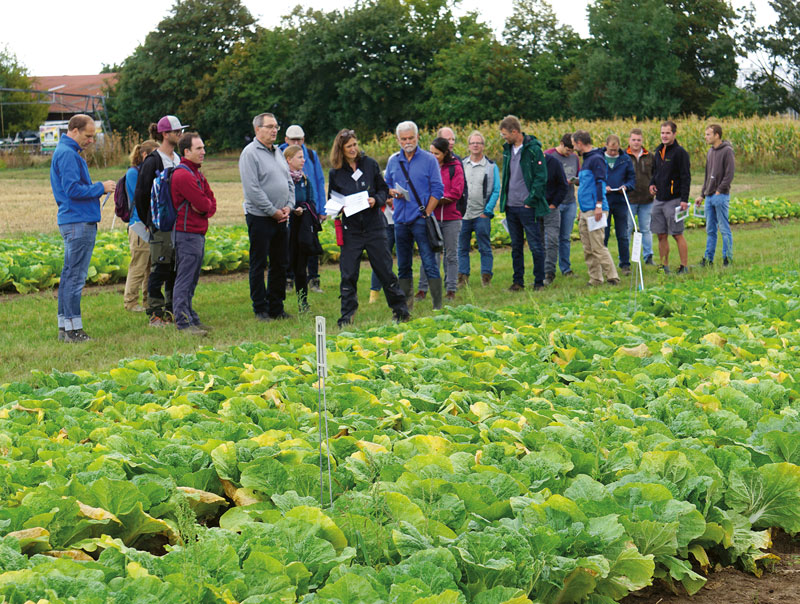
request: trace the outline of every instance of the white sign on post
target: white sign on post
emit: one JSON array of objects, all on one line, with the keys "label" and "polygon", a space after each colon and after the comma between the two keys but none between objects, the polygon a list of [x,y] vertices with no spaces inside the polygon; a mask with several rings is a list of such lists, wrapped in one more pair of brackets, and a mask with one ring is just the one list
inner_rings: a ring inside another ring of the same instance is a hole
[{"label": "white sign on post", "polygon": [[633,235],[633,242],[631,256],[631,261],[637,263],[641,263],[642,239],[642,233],[637,231]]},{"label": "white sign on post", "polygon": [[326,342],[326,320],[324,316],[316,316],[316,333],[317,355],[317,373],[319,377],[323,378],[327,377],[327,365]]}]

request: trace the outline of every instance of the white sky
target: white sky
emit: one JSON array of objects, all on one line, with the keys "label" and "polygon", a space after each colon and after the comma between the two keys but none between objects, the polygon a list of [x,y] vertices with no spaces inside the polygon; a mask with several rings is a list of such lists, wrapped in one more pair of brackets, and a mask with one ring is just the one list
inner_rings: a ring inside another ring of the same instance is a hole
[{"label": "white sky", "polygon": [[[33,76],[58,75],[82,75],[99,73],[103,63],[110,64],[119,63],[129,56],[169,11],[171,0],[142,0],[111,2],[107,0],[80,0],[72,4],[59,0],[3,0],[3,16],[0,20],[0,47],[6,46]],[[272,28],[279,23],[281,15],[288,13],[295,4],[325,10],[332,10],[352,4],[352,0],[290,0],[285,4],[269,1],[244,0],[244,3],[263,26]],[[482,14],[482,20],[501,33],[506,18],[511,14],[512,0],[462,0],[458,12],[462,13],[488,6],[492,7],[491,14]],[[552,0],[551,4],[561,22],[571,24],[581,35],[588,35],[586,20],[587,0]],[[775,16],[766,0],[754,0],[759,23],[765,25],[774,22]],[[82,12],[82,21],[70,16],[59,21],[58,14]],[[738,8],[750,4],[750,0],[732,0],[733,7]],[[275,6],[286,7],[276,11]]]}]

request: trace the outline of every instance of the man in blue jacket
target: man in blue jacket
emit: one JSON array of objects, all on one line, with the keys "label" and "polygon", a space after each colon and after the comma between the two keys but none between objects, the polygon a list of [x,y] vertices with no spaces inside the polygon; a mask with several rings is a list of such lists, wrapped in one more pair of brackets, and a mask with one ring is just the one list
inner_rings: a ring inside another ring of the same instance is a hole
[{"label": "man in blue jacket", "polygon": [[604,275],[609,284],[615,285],[619,283],[619,277],[610,254],[603,241],[603,229],[596,223],[601,223],[604,217],[607,219],[609,208],[606,195],[607,167],[602,150],[593,147],[590,133],[584,130],[578,130],[573,135],[573,148],[583,157],[583,163],[578,176],[579,184],[577,199],[580,211],[579,229],[589,276],[589,286],[597,286],[602,284]]},{"label": "man in blue jacket", "polygon": [[[288,127],[285,134],[285,142],[278,147],[282,151],[291,144],[301,146],[305,160],[303,171],[312,184],[315,198],[317,212],[321,223],[327,219],[325,212],[326,201],[325,188],[325,177],[318,154],[304,145],[305,133],[301,126],[294,124]],[[309,256],[307,265],[309,289],[317,293],[321,293],[319,270],[319,255]],[[293,288],[294,274],[290,267],[287,273],[287,289]]]},{"label": "man in blue jacket", "polygon": [[67,135],[61,138],[52,158],[50,176],[54,198],[58,206],[57,221],[64,243],[64,261],[58,291],[58,340],[71,343],[80,343],[91,339],[83,329],[80,304],[82,291],[87,275],[96,237],[97,224],[101,219],[99,196],[115,190],[116,184],[113,180],[91,183],[87,162],[79,154],[95,140],[95,123],[89,115],[79,114],[69,119]]},{"label": "man in blue jacket", "polygon": [[614,220],[619,256],[619,266],[622,273],[626,275],[630,274],[630,259],[629,210],[622,191],[633,190],[636,184],[636,175],[632,160],[628,154],[620,152],[621,141],[617,135],[612,134],[607,137],[604,158],[608,167],[606,192],[609,205],[608,225],[605,229],[604,243],[607,247],[610,234],[611,221]]}]

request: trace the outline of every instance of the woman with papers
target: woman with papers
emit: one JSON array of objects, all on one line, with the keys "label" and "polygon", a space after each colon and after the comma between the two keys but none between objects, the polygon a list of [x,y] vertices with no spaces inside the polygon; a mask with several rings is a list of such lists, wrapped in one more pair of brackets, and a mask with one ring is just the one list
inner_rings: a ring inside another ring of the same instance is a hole
[{"label": "woman with papers", "polygon": [[332,147],[330,157],[332,168],[329,174],[329,192],[326,212],[328,216],[341,215],[343,238],[339,263],[341,276],[340,290],[341,304],[341,316],[337,323],[341,327],[350,324],[358,307],[357,288],[362,252],[366,251],[370,263],[382,286],[395,321],[407,321],[410,317],[404,294],[400,289],[398,279],[392,270],[392,263],[386,236],[386,222],[381,209],[386,203],[389,191],[377,162],[360,151],[354,130],[343,129],[337,134]]}]

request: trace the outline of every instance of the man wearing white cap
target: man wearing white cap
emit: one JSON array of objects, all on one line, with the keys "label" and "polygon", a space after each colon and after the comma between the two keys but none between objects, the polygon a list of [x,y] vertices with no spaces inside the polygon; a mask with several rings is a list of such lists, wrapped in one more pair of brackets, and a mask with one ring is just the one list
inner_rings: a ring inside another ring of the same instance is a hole
[{"label": "man wearing white cap", "polygon": [[[325,212],[326,201],[325,186],[325,177],[318,154],[311,149],[307,148],[304,143],[305,137],[304,131],[300,125],[294,124],[288,127],[285,134],[285,142],[279,146],[282,151],[289,145],[296,145],[301,146],[305,160],[303,171],[311,183],[314,191],[317,213],[321,222],[327,218]],[[307,265],[309,290],[321,293],[319,273],[319,256],[309,256]],[[287,290],[295,278],[290,267],[287,277]]]},{"label": "man wearing white cap", "polygon": [[180,164],[180,156],[174,152],[182,132],[189,125],[182,125],[177,117],[167,114],[156,123],[150,124],[148,131],[152,139],[160,143],[159,147],[147,156],[141,164],[134,195],[138,216],[148,228],[150,248],[151,268],[148,284],[148,306],[146,310],[150,327],[164,327],[172,322],[172,296],[175,277],[174,250],[170,232],[164,232],[154,229],[150,212],[150,201],[152,184],[158,174],[166,168],[175,167]]}]

